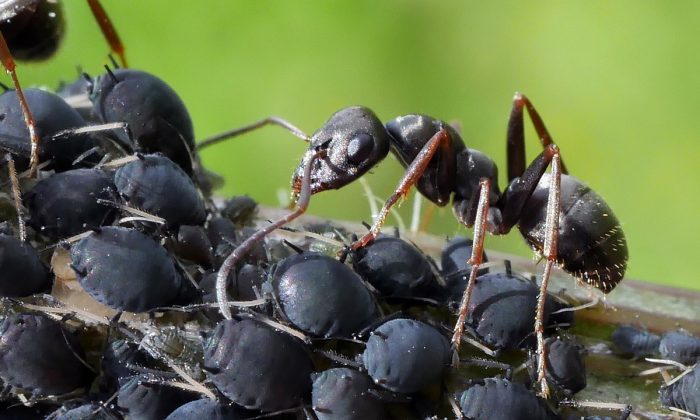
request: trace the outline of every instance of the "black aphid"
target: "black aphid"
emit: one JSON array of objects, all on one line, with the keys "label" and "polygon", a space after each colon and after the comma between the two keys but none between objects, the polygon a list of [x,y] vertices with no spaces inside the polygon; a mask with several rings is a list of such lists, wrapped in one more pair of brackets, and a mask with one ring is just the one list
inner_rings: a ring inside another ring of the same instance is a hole
[{"label": "black aphid", "polygon": [[660,387],[660,396],[661,404],[668,407],[675,407],[693,414],[700,416],[700,364],[697,364],[670,385]]},{"label": "black aphid", "polygon": [[204,201],[190,177],[178,166],[165,156],[157,154],[143,156],[121,167],[115,172],[114,181],[119,193],[124,197],[129,205],[163,218],[168,226],[191,225],[202,225],[206,217]]},{"label": "black aphid", "polygon": [[659,350],[663,359],[669,359],[687,365],[691,365],[700,362],[700,338],[692,335],[684,330],[676,330],[665,333],[661,338],[659,345]]},{"label": "black aphid", "polygon": [[357,274],[349,267],[335,259],[322,254],[304,252],[290,256],[272,268],[267,289],[273,292],[287,318],[297,327],[303,331],[318,337],[346,337],[368,325],[375,319],[375,306],[371,295]]},{"label": "black aphid", "polygon": [[161,383],[155,382],[154,379],[146,375],[129,377],[122,381],[117,398],[117,405],[126,412],[128,418],[144,420],[161,420],[176,409],[186,403],[196,398],[196,394]]},{"label": "black aphid", "polygon": [[313,375],[312,406],[317,418],[321,420],[330,420],[375,419],[379,420],[387,418],[387,413],[384,404],[379,398],[376,392],[373,392],[374,385],[369,377],[365,374],[349,368],[334,368]]},{"label": "black aphid", "polygon": [[545,403],[522,385],[505,379],[497,378],[487,378],[475,381],[462,394],[460,398],[460,406],[465,417],[474,420],[511,420],[515,419],[540,420],[551,420],[559,418]]},{"label": "black aphid", "polygon": [[273,329],[259,322],[246,319],[241,321],[225,320],[219,323],[205,346],[204,368],[211,373],[212,382],[224,395],[243,407],[268,412],[299,406],[310,398],[312,364],[304,346],[291,336]]},{"label": "black aphid", "polygon": [[109,408],[96,403],[86,403],[75,407],[69,408],[63,407],[48,416],[46,420],[114,420],[118,414],[112,412]]},{"label": "black aphid", "polygon": [[5,317],[0,326],[0,377],[6,384],[26,390],[37,396],[62,395],[82,388],[87,390],[93,377],[92,373],[85,365],[83,351],[74,336],[57,321],[40,314],[27,313],[23,314],[12,314]]},{"label": "black aphid", "polygon": [[616,328],[612,334],[611,338],[615,351],[624,356],[631,357],[640,357],[657,355],[659,351],[659,345],[661,338],[657,335],[645,330],[634,327],[630,325],[621,325]]},{"label": "black aphid", "polygon": [[167,416],[166,420],[188,420],[192,419],[211,420],[233,420],[247,418],[239,411],[244,411],[236,408],[229,405],[225,405],[211,399],[205,398],[185,403]]},{"label": "black aphid", "polygon": [[173,258],[169,256],[165,249],[152,239],[139,231],[120,227],[105,227],[82,239],[71,248],[71,262],[81,286],[95,299],[114,309],[135,312],[142,312],[159,307],[191,303],[195,297],[194,287],[176,268]]},{"label": "black aphid", "polygon": [[[551,337],[545,340],[546,362],[546,371],[545,378],[550,388],[559,399],[568,398],[572,396],[585,388],[587,384],[585,361],[584,359],[585,353],[584,347],[573,341],[568,337]],[[528,370],[532,381],[535,382],[537,378],[537,354],[532,351],[528,363]]]},{"label": "black aphid", "polygon": [[34,187],[25,194],[24,200],[30,214],[29,225],[52,240],[57,240],[69,237],[93,228],[111,224],[117,214],[113,207],[100,203],[99,199],[108,200],[115,198],[116,188],[111,178],[104,171],[97,169],[77,169],[54,174],[46,178],[41,179]]},{"label": "black aphid", "polygon": [[451,352],[448,340],[440,334],[438,330],[422,322],[409,319],[400,318],[388,321],[372,331],[367,343],[366,348],[361,357],[363,364],[369,375],[378,385],[395,392],[402,393],[413,393],[419,391],[441,379],[449,366],[451,359]]},{"label": "black aphid", "polygon": [[41,260],[37,251],[28,243],[22,241],[11,235],[0,233],[0,296],[7,297],[24,297],[47,290],[51,285],[51,276],[49,270]]}]

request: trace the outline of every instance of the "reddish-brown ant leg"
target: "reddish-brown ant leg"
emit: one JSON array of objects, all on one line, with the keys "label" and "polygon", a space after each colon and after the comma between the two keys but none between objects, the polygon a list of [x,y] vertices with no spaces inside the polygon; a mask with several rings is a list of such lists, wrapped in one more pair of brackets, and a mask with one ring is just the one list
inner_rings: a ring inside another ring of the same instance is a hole
[{"label": "reddish-brown ant leg", "polygon": [[[526,108],[535,129],[542,145],[545,149],[554,143],[542,119],[532,103],[524,94],[516,93],[513,100],[513,105],[508,125],[507,145],[508,153],[508,176],[509,182],[522,175],[525,170],[526,164],[524,137],[523,112],[523,107]],[[560,156],[561,167],[562,173],[568,174],[566,167]]]},{"label": "reddish-brown ant leg", "polygon": [[545,239],[543,249],[543,257],[546,258],[545,267],[538,297],[535,322],[535,330],[537,338],[538,366],[538,381],[541,396],[545,398],[549,397],[549,391],[545,377],[546,366],[545,368],[546,358],[544,340],[544,313],[547,287],[553,265],[556,263],[560,213],[561,209],[561,164],[558,149],[555,145],[550,145],[555,150],[551,161],[552,171],[550,177],[549,191],[545,224]]},{"label": "reddish-brown ant leg", "polygon": [[16,92],[30,136],[31,145],[30,166],[30,176],[35,177],[37,172],[37,168],[39,157],[39,138],[37,134],[34,120],[23,92],[16,73],[16,65],[2,33],[0,31],[0,58],[8,74],[11,76]]},{"label": "reddish-brown ant leg", "polygon": [[457,319],[451,341],[454,353],[453,362],[453,366],[457,366],[459,362],[459,357],[458,353],[462,335],[468,311],[468,307],[479,268],[482,262],[483,254],[483,247],[490,204],[489,197],[491,190],[490,180],[487,177],[480,180],[478,205],[474,225],[474,229],[472,251],[469,261],[471,267],[470,276],[461,301]]},{"label": "reddish-brown ant leg", "polygon": [[311,171],[313,164],[317,159],[325,157],[327,150],[320,150],[318,151],[310,151],[310,156],[304,166],[304,171],[298,200],[296,204],[296,210],[284,217],[257,231],[237,247],[224,261],[221,266],[217,275],[216,286],[216,293],[220,311],[225,319],[232,319],[231,312],[228,303],[226,288],[226,281],[231,271],[239,260],[257,243],[270,233],[275,230],[287,224],[302,215],[307,210],[311,195]]},{"label": "reddish-brown ant leg", "polygon": [[432,158],[440,147],[447,147],[450,141],[449,134],[446,129],[442,129],[433,136],[423,147],[416,157],[408,167],[392,195],[387,200],[377,216],[374,223],[369,232],[351,245],[351,250],[356,250],[364,246],[375,238],[378,234],[390,210],[399,200],[407,195],[409,190],[418,180],[424,173]]},{"label": "reddish-brown ant leg", "polygon": [[14,160],[9,152],[5,157],[8,164],[8,170],[13,196],[16,211],[18,219],[19,237],[22,242],[26,242],[26,231],[22,206],[21,192]]},{"label": "reddish-brown ant leg", "polygon": [[117,54],[119,57],[123,67],[127,69],[128,65],[125,54],[125,49],[117,32],[106,12],[98,0],[87,0],[90,8],[99,26],[113,53]]}]

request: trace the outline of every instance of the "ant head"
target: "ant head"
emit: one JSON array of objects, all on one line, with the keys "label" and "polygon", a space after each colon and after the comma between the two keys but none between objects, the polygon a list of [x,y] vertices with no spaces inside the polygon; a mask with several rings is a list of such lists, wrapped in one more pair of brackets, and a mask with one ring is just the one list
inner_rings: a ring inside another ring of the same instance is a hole
[{"label": "ant head", "polygon": [[302,182],[304,165],[311,156],[318,151],[326,150],[325,157],[317,159],[311,170],[311,194],[330,189],[338,189],[350,183],[360,177],[380,161],[388,154],[390,145],[389,135],[378,117],[368,108],[357,106],[343,109],[337,112],[312,136],[310,146],[301,163],[293,175],[292,184],[294,195],[298,195]]}]

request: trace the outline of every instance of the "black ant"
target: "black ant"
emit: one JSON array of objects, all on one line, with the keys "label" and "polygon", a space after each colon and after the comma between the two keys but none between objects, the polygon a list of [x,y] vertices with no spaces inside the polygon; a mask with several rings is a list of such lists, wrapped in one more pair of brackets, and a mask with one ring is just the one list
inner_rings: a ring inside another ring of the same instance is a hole
[{"label": "black ant", "polygon": [[[325,190],[341,188],[363,175],[392,151],[407,169],[393,194],[386,202],[370,231],[349,247],[355,251],[376,237],[390,208],[406,195],[413,183],[424,196],[442,207],[452,199],[453,209],[458,220],[467,227],[474,227],[474,245],[469,263],[471,267],[470,277],[462,299],[452,341],[455,351],[459,347],[468,305],[482,258],[485,233],[506,234],[516,225],[530,246],[546,261],[538,302],[535,323],[539,359],[538,380],[542,394],[548,393],[544,377],[544,352],[543,321],[545,294],[552,267],[556,264],[569,273],[606,293],[610,292],[624,276],[628,258],[626,239],[619,223],[609,206],[592,190],[568,174],[560,154],[536,109],[525,95],[516,93],[507,129],[508,186],[502,194],[497,183],[497,165],[480,151],[467,148],[457,132],[446,123],[423,115],[411,115],[399,117],[383,125],[372,111],[363,107],[350,107],[338,111],[310,138],[294,126],[278,118],[269,118],[200,143],[200,149],[222,140],[270,124],[280,125],[308,142],[309,146],[292,178],[292,190],[297,210],[259,230],[230,254],[222,265],[217,277],[217,296],[222,314],[231,319],[225,288],[225,280],[239,259],[268,234],[298,217],[306,211],[311,195]],[[523,108],[527,110],[545,150],[526,167],[524,137]],[[551,163],[551,174],[544,173]]]}]

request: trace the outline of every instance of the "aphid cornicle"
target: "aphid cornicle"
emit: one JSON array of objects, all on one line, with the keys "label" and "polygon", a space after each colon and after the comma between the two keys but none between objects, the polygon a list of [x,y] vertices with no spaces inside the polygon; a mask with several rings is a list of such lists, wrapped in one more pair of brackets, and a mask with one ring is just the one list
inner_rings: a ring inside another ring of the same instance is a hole
[{"label": "aphid cornicle", "polygon": [[[471,271],[461,303],[452,339],[453,347],[458,350],[474,283],[482,260],[485,233],[506,234],[516,225],[529,245],[546,260],[535,317],[540,369],[538,376],[542,395],[548,393],[544,379],[544,296],[554,264],[607,294],[623,279],[628,257],[626,239],[617,219],[608,205],[594,192],[578,180],[568,175],[560,154],[541,118],[527,97],[516,92],[507,130],[508,186],[502,193],[498,185],[496,164],[485,154],[467,147],[457,132],[445,122],[423,115],[400,116],[384,125],[370,109],[359,106],[340,109],[310,138],[291,124],[277,118],[269,118],[230,133],[236,135],[270,124],[280,125],[310,143],[292,178],[292,191],[297,203],[296,211],[260,230],[231,253],[220,269],[217,289],[220,308],[225,318],[230,318],[224,285],[228,273],[252,246],[273,230],[295,219],[304,213],[313,194],[330,189],[341,188],[360,177],[392,152],[406,168],[406,172],[378,215],[371,231],[350,246],[354,251],[376,238],[389,211],[415,184],[420,193],[441,207],[451,202],[456,218],[467,227],[474,227],[474,246],[470,257]],[[526,164],[523,108],[527,110],[537,132],[544,150],[530,165]],[[220,136],[199,144],[201,148],[216,143],[224,137]],[[551,175],[544,172],[551,165]]]}]

